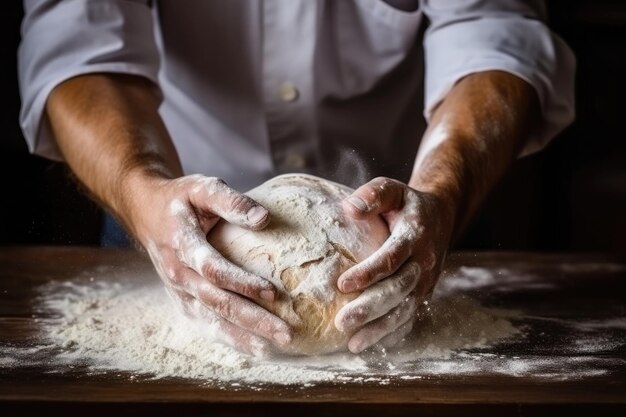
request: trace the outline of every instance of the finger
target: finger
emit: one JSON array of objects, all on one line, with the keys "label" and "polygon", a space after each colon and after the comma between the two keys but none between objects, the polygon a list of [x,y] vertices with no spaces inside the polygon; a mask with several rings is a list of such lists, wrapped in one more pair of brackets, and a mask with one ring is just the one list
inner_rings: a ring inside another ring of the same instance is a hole
[{"label": "finger", "polygon": [[273,341],[282,347],[292,340],[292,331],[286,322],[253,302],[228,291],[223,290],[206,281],[192,270],[187,269],[188,276],[183,280],[186,292],[199,300],[212,311],[233,324],[261,337]]},{"label": "finger", "polygon": [[411,333],[415,324],[415,319],[413,319],[408,321],[397,329],[397,330],[381,339],[377,346],[380,346],[382,348],[389,348],[393,347],[406,340],[407,336]]},{"label": "finger", "polygon": [[346,212],[353,217],[358,218],[364,218],[372,215],[376,215],[390,211],[402,208],[404,201],[404,197],[406,185],[399,181],[383,177],[378,177],[360,187],[344,200],[343,207]]},{"label": "finger", "polygon": [[216,326],[219,331],[218,338],[224,339],[225,342],[240,351],[257,357],[266,358],[270,356],[273,350],[272,345],[267,341],[236,326],[212,312],[198,300],[183,291],[174,289],[168,288],[168,292],[177,302],[181,307],[185,314],[191,317],[202,320]]},{"label": "finger", "polygon": [[201,210],[205,210],[218,216],[229,222],[248,229],[257,230],[264,228],[269,223],[270,217],[269,211],[248,196],[237,191],[228,186],[223,180],[211,177],[198,177],[195,181],[189,194],[190,203],[196,208]]},{"label": "finger", "polygon": [[193,229],[181,240],[179,256],[182,262],[187,266],[216,286],[256,300],[273,301],[277,295],[277,291],[274,285],[265,279],[242,269],[225,258],[213,247],[207,241],[200,229]]},{"label": "finger", "polygon": [[159,277],[166,284],[174,274],[175,269],[175,265],[181,264],[175,255],[174,251],[168,250],[161,250],[153,241],[149,241],[146,245],[146,250]]},{"label": "finger", "polygon": [[349,350],[354,353],[358,353],[377,343],[388,335],[395,332],[398,328],[402,326],[410,320],[415,318],[417,307],[417,302],[414,295],[408,295],[401,304],[385,315],[369,323],[352,336],[348,345]]},{"label": "finger", "polygon": [[350,331],[360,327],[382,316],[400,304],[416,287],[419,275],[419,269],[418,265],[412,262],[408,262],[394,275],[371,286],[355,299],[340,309],[335,318],[335,325],[339,331]]},{"label": "finger", "polygon": [[423,302],[428,302],[432,297],[437,281],[437,277],[431,273],[426,273],[421,275],[419,281],[417,284],[415,291],[417,298]]},{"label": "finger", "polygon": [[338,286],[341,291],[347,293],[362,290],[387,277],[393,274],[405,263],[412,253],[412,246],[410,242],[411,236],[405,232],[405,228],[397,227],[383,245],[367,258],[363,261],[350,268],[341,275],[338,280]]},{"label": "finger", "polygon": [[430,249],[428,245],[427,245],[415,253],[414,254],[414,260],[420,267],[421,274],[415,291],[417,298],[423,301],[431,298],[439,277],[440,266],[442,262],[441,257],[438,257],[433,249]]},{"label": "finger", "polygon": [[249,354],[259,358],[267,359],[273,356],[275,350],[271,343],[264,339],[248,332],[241,328],[221,318],[219,324],[222,331],[227,335],[229,343],[238,350]]}]

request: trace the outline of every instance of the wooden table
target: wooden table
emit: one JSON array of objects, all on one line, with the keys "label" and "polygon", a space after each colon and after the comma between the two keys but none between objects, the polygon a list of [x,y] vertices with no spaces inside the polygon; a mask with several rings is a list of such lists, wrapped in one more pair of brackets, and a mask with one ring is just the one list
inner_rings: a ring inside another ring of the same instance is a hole
[{"label": "wooden table", "polygon": [[[413,380],[392,380],[389,385],[325,383],[306,388],[278,386],[257,390],[240,389],[236,391],[199,384],[195,381],[175,379],[131,379],[122,372],[94,376],[77,369],[55,369],[54,365],[0,367],[0,415],[61,414],[76,413],[128,415],[147,414],[223,415],[238,414],[273,415],[277,412],[326,415],[484,415],[493,414],[544,415],[565,412],[571,415],[626,415],[626,329],[618,326],[604,331],[609,347],[588,354],[587,366],[596,366],[600,372],[596,375],[562,379],[537,376],[477,375],[452,375]],[[461,253],[450,256],[446,270],[455,272],[460,266],[505,269],[532,277],[517,288],[504,288],[497,282],[483,287],[476,293],[483,303],[522,310],[535,317],[545,318],[547,324],[553,319],[601,320],[626,317],[626,263],[608,256],[513,253]],[[24,247],[20,248],[0,248],[0,359],[3,348],[28,347],[37,335],[38,329],[33,301],[37,287],[50,281],[71,279],[84,270],[104,265],[122,265],[133,268],[150,268],[149,263],[135,252],[84,248]],[[496,354],[516,356],[533,355],[548,358],[562,357],[573,354],[564,348],[567,334],[553,326],[547,325],[519,342],[503,346]]]}]

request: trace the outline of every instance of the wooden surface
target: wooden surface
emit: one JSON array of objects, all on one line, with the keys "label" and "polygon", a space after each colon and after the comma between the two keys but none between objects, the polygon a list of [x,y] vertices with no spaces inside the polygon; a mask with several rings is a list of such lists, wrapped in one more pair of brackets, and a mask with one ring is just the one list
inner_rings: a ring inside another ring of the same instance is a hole
[{"label": "wooden surface", "polygon": [[[417,380],[392,379],[388,385],[361,383],[336,384],[324,383],[310,387],[276,386],[252,389],[241,387],[236,391],[182,379],[129,378],[123,371],[94,376],[83,369],[63,368],[53,364],[33,366],[18,364],[0,368],[0,409],[15,415],[75,412],[95,414],[170,414],[174,413],[224,415],[253,412],[257,415],[270,415],[277,411],[302,414],[343,415],[410,415],[480,415],[510,413],[521,415],[552,415],[557,411],[577,415],[599,413],[621,415],[626,411],[626,329],[614,328],[603,333],[608,348],[594,351],[586,366],[597,366],[598,373],[580,376],[576,360],[559,372],[568,378],[547,378],[543,376],[490,374],[434,376]],[[477,295],[485,304],[522,310],[527,314],[546,319],[579,318],[583,320],[602,320],[626,317],[626,264],[618,260],[596,255],[547,255],[516,253],[463,253],[450,256],[446,270],[453,271],[460,266],[474,266],[518,272],[537,280],[504,289],[498,282],[481,288]],[[0,248],[0,359],[4,349],[27,348],[37,338],[38,328],[34,299],[40,286],[53,280],[71,280],[86,270],[97,271],[97,267],[115,265],[142,270],[151,267],[146,260],[134,252],[84,248],[35,248]],[[521,341],[496,348],[494,354],[521,357],[565,358],[573,353],[566,348],[571,339],[561,330],[549,326],[543,329],[530,329],[530,335]]]}]

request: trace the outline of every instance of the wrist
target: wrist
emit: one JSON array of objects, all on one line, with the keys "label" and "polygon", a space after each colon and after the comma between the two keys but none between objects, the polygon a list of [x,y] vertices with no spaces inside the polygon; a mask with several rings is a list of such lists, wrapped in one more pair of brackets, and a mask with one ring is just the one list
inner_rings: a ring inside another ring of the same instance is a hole
[{"label": "wrist", "polygon": [[127,229],[141,244],[145,245],[146,234],[149,229],[148,225],[152,216],[159,212],[158,207],[163,205],[157,200],[163,196],[163,187],[175,176],[161,167],[151,166],[136,166],[121,173],[118,179],[115,195],[115,202],[112,208],[114,212],[123,223]]},{"label": "wrist", "polygon": [[450,236],[454,235],[457,225],[457,220],[461,205],[462,198],[459,192],[453,188],[441,184],[429,183],[422,183],[418,182],[410,185],[414,189],[420,193],[427,196],[433,204],[434,209],[433,213],[447,225],[443,228],[449,231]]},{"label": "wrist", "polygon": [[466,204],[467,194],[467,186],[463,185],[464,178],[462,174],[464,170],[456,169],[447,158],[433,158],[433,162],[427,164],[416,171],[409,182],[409,186],[414,189],[431,197],[437,208],[437,216],[446,220],[449,226],[451,236],[455,236],[458,232],[459,224],[459,220]]}]

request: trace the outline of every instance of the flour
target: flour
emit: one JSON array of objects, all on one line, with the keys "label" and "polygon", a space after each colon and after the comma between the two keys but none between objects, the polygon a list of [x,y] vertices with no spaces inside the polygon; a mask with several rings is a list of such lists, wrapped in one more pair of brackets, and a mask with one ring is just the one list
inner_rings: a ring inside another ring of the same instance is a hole
[{"label": "flour", "polygon": [[[449,270],[438,287],[430,306],[432,317],[419,322],[411,336],[397,351],[375,351],[354,355],[346,353],[315,357],[262,360],[238,352],[216,341],[211,326],[188,321],[174,308],[150,266],[145,263],[140,266],[99,267],[65,282],[55,282],[39,288],[34,317],[39,333],[27,345],[0,344],[0,370],[33,367],[39,372],[83,372],[122,375],[133,380],[182,378],[230,390],[258,389],[275,384],[287,384],[302,387],[318,384],[399,384],[404,382],[478,375],[482,377],[493,375],[560,380],[580,378],[598,378],[624,367],[619,355],[626,344],[626,317],[612,315],[603,317],[596,314],[592,319],[564,318],[486,308],[475,299],[460,294],[480,294],[494,276],[506,287],[524,287],[527,283],[534,292],[529,269],[458,268]],[[486,279],[476,279],[474,288],[466,284],[478,275]],[[543,281],[545,275],[536,275],[535,280]],[[557,265],[555,269],[557,276],[563,268]]]},{"label": "flour", "polygon": [[[337,277],[375,252],[389,235],[388,227],[381,218],[368,221],[351,219],[345,215],[341,203],[352,191],[347,187],[314,176],[301,174],[286,174],[274,178],[247,192],[249,196],[266,208],[272,214],[269,223],[263,230],[249,231],[231,223],[221,222],[208,235],[209,243],[228,260],[249,272],[272,283],[279,292],[277,299],[270,302],[258,301],[261,305],[290,325],[293,335],[291,342],[282,348],[285,353],[314,355],[346,351],[352,330],[337,329],[333,321],[339,310],[357,297],[358,293],[340,293],[337,287]],[[385,281],[385,285],[389,286],[396,281]],[[386,307],[381,315],[392,308]],[[407,294],[399,294],[403,299]],[[389,300],[394,300],[390,293]]]},{"label": "flour", "polygon": [[278,384],[295,384],[304,385],[328,381],[343,383],[376,381],[384,384],[392,375],[403,376],[419,361],[430,358],[444,359],[451,357],[459,349],[483,347],[520,333],[507,318],[508,312],[483,308],[473,300],[456,296],[438,298],[431,305],[433,317],[423,321],[412,336],[398,352],[375,352],[358,356],[346,353],[315,357],[278,358],[271,360],[263,360],[246,355],[216,341],[213,329],[198,322],[193,322],[178,313],[154,276],[154,284],[137,285],[100,276],[98,282],[77,283],[69,282],[51,284],[43,289],[40,304],[41,311],[53,316],[42,325],[42,340],[59,349],[56,359],[59,363],[88,366],[93,372],[122,371],[159,378],[175,377],[200,380],[223,385],[242,383],[249,385]]}]

